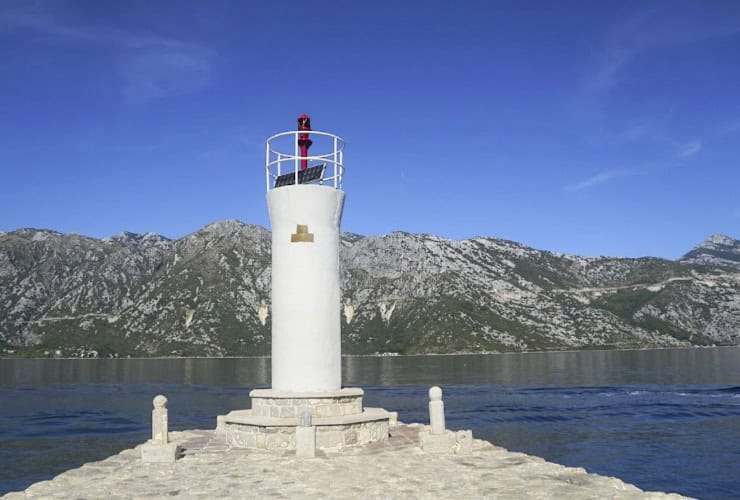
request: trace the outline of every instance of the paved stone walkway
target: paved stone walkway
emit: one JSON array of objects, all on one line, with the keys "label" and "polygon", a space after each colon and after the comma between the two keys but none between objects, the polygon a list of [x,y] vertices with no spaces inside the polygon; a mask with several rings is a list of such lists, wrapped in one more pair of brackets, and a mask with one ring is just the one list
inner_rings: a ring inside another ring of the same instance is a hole
[{"label": "paved stone walkway", "polygon": [[184,449],[183,457],[173,464],[151,464],[140,461],[140,448],[129,449],[102,461],[87,464],[59,475],[52,480],[36,483],[23,492],[6,494],[7,499],[34,498],[160,498],[177,496],[183,498],[418,498],[569,499],[684,498],[678,495],[645,492],[618,479],[586,473],[585,469],[565,467],[523,453],[514,453],[480,440],[474,440],[472,455],[425,455],[418,446],[418,432],[424,426],[402,424],[393,429],[391,437],[386,443],[378,443],[340,453],[320,453],[315,459],[299,459],[291,452],[280,453],[228,448],[222,436],[214,431],[190,431],[170,433],[170,440],[181,444]]}]

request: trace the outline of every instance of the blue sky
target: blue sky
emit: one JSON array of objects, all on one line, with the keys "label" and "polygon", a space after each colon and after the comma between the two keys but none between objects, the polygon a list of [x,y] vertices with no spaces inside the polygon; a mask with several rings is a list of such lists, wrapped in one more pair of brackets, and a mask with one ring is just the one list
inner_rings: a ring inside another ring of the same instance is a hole
[{"label": "blue sky", "polygon": [[585,255],[678,257],[710,234],[740,235],[740,2],[560,1],[420,1],[335,2],[239,1],[4,1],[0,2],[0,232],[31,226],[102,237],[126,230],[180,237],[216,220],[233,218],[269,227],[264,192],[264,138],[293,127],[300,112],[310,113],[315,129],[335,132],[347,140],[344,230],[372,236],[398,230],[464,238],[480,235],[507,238],[543,249]]}]

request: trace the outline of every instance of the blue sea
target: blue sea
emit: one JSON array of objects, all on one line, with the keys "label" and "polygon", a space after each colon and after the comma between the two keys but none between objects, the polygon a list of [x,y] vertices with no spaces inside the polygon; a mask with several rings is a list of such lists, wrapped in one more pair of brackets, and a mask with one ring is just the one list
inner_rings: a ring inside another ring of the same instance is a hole
[{"label": "blue sea", "polygon": [[[344,386],[365,388],[365,404],[398,411],[400,421],[427,422],[427,390],[432,384],[443,387],[448,429],[472,429],[475,436],[511,450],[526,452],[563,465],[585,467],[589,472],[618,477],[645,490],[670,491],[705,499],[740,498],[740,347],[724,348],[623,351],[596,351],[438,356],[347,357],[343,361]],[[169,398],[170,429],[215,428],[215,415],[249,407],[249,390],[269,386],[269,358],[214,359],[0,360],[0,494],[21,489],[89,461],[99,460],[149,438],[151,399],[160,392]]]}]

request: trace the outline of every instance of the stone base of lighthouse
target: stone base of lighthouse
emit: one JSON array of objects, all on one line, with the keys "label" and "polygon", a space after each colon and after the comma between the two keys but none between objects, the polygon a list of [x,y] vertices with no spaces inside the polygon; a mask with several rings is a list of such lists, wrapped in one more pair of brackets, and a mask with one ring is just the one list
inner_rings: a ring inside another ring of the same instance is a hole
[{"label": "stone base of lighthouse", "polygon": [[283,392],[272,389],[257,389],[251,391],[252,409],[232,411],[226,415],[218,417],[218,430],[225,433],[227,443],[232,447],[271,450],[294,450],[296,446],[296,428],[299,424],[301,415],[308,410],[312,415],[312,424],[316,429],[316,449],[338,451],[349,447],[387,440],[390,427],[396,423],[397,414],[378,408],[363,408],[362,400],[363,390],[358,388],[345,388],[331,392],[303,393]]}]

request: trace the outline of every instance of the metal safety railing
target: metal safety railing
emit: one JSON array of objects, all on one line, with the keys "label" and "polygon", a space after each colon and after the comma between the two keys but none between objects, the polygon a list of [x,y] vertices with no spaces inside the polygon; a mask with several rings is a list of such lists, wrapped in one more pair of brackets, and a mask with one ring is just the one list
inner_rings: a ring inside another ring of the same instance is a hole
[{"label": "metal safety railing", "polygon": [[[337,135],[320,131],[304,131],[296,130],[275,134],[267,139],[265,153],[266,187],[267,191],[283,185],[305,183],[303,179],[310,179],[311,183],[332,186],[337,189],[342,189],[342,180],[344,173],[343,159],[345,146],[345,141]],[[309,134],[314,143],[311,148],[318,154],[313,153],[302,156],[300,152],[299,142],[299,134]],[[299,175],[301,171],[305,171],[307,167],[301,168],[302,163],[309,167],[315,168],[324,165],[321,169],[321,175],[317,178]],[[295,177],[285,182],[287,174],[291,174]]]}]

